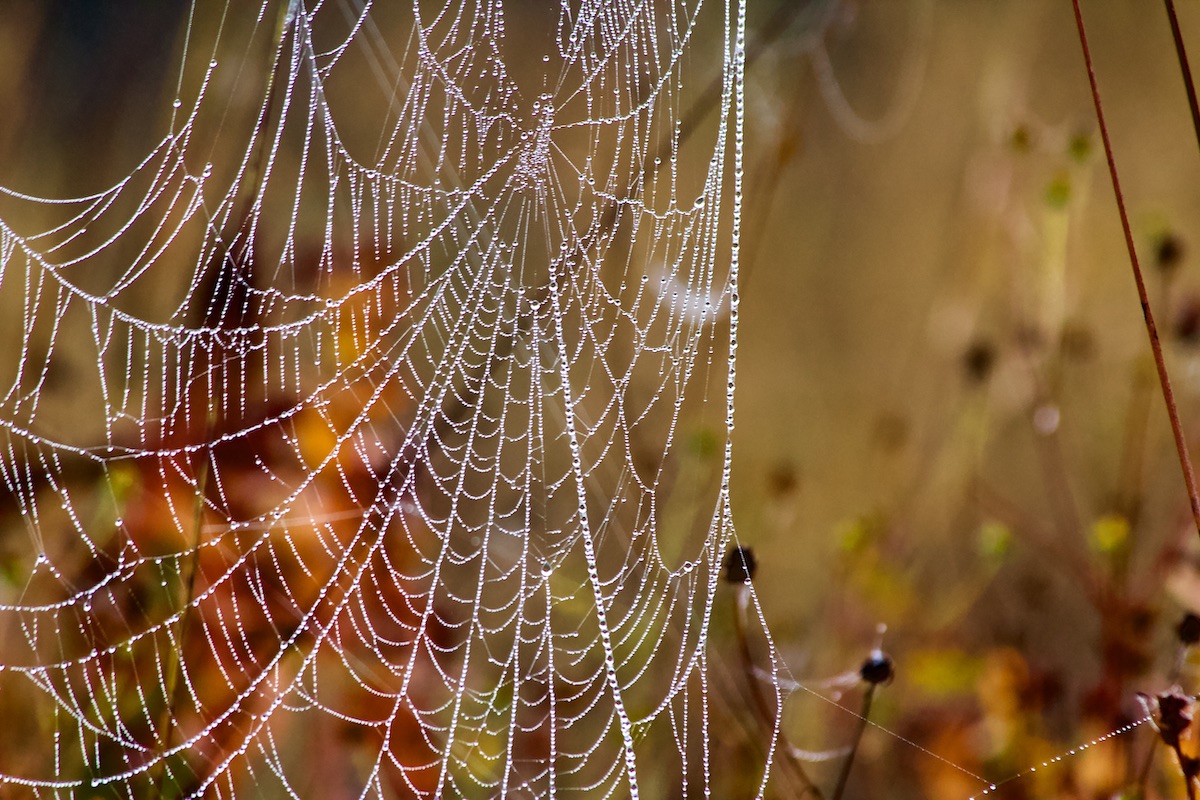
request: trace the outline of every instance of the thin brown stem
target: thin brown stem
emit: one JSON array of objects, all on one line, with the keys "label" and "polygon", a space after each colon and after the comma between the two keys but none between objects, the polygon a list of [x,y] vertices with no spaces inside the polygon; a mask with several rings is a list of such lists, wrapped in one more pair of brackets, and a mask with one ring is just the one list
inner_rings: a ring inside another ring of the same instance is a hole
[{"label": "thin brown stem", "polygon": [[1174,397],[1157,329],[1150,306],[1147,290],[1138,258],[1101,101],[1079,0],[1072,0],[1075,17],[1097,119],[1126,244],[1158,376],[1190,502],[1193,519],[1200,536],[1200,498],[1185,438]]},{"label": "thin brown stem", "polygon": [[[160,750],[157,774],[153,781],[155,799],[160,800],[164,797],[164,791],[169,771],[167,761],[177,724],[177,713],[182,700],[185,651],[189,635],[189,624],[192,614],[192,604],[195,597],[197,575],[200,569],[199,556],[202,539],[202,530],[205,493],[208,479],[211,454],[206,452],[197,472],[191,556],[188,562],[188,572],[184,585],[184,593],[180,607],[180,616],[171,639],[174,646],[173,661],[166,678],[164,689],[166,702],[160,714],[157,726]],[[210,411],[206,436],[212,431],[212,415]]]},{"label": "thin brown stem", "polygon": [[1176,741],[1171,745],[1179,765],[1184,774],[1187,796],[1188,800],[1197,800],[1195,789],[1195,778],[1193,772],[1189,768],[1189,763],[1188,758],[1183,752],[1180,742]]},{"label": "thin brown stem", "polygon": [[1159,742],[1159,738],[1157,735],[1152,738],[1138,774],[1137,783],[1137,787],[1141,797],[1147,796],[1146,795],[1150,775]]},{"label": "thin brown stem", "polygon": [[1164,0],[1166,9],[1172,32],[1176,52],[1189,103],[1189,108],[1198,145],[1200,145],[1200,103],[1198,103],[1196,90],[1188,60],[1175,6],[1174,0]]},{"label": "thin brown stem", "polygon": [[867,686],[865,691],[857,725],[851,747],[843,764],[831,800],[841,800],[843,795],[856,754],[867,725],[876,685],[872,683]]},{"label": "thin brown stem", "polygon": [[980,508],[1000,521],[1031,544],[1044,556],[1069,569],[1079,584],[1094,602],[1098,602],[1103,594],[1103,585],[1086,560],[1080,556],[1077,548],[1067,546],[1055,535],[1055,529],[1044,525],[1039,518],[1029,515],[1018,504],[1011,501],[980,477],[976,476],[972,484],[972,493]]}]

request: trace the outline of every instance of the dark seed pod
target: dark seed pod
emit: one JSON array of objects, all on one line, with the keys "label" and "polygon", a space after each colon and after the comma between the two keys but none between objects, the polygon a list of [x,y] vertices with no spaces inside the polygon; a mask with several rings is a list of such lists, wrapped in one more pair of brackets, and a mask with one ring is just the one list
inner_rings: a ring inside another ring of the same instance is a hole
[{"label": "dark seed pod", "polygon": [[734,546],[727,555],[724,564],[726,580],[731,583],[740,584],[752,580],[757,568],[757,560],[751,548],[740,546]]},{"label": "dark seed pod", "polygon": [[894,676],[894,667],[891,658],[879,650],[874,650],[862,665],[859,672],[861,679],[869,684],[876,685],[890,682]]},{"label": "dark seed pod", "polygon": [[1176,634],[1181,644],[1191,646],[1200,642],[1200,616],[1188,611],[1178,624],[1176,628]]},{"label": "dark seed pod", "polygon": [[989,377],[997,359],[997,353],[992,343],[984,339],[977,339],[971,343],[963,354],[962,361],[968,380],[974,384],[982,383]]},{"label": "dark seed pod", "polygon": [[1192,699],[1176,689],[1157,695],[1158,714],[1157,723],[1160,735],[1165,744],[1173,747],[1179,743],[1181,734],[1189,727],[1193,719],[1194,708]]},{"label": "dark seed pod", "polygon": [[1181,239],[1175,234],[1168,232],[1158,237],[1154,244],[1155,260],[1159,268],[1165,272],[1171,272],[1181,265],[1184,254],[1184,245]]}]

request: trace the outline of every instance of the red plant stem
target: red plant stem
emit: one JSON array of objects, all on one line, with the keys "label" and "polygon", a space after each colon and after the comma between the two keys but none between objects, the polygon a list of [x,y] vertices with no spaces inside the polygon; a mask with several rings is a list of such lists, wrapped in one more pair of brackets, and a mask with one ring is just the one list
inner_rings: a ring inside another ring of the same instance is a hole
[{"label": "red plant stem", "polygon": [[1166,9],[1170,24],[1177,56],[1187,95],[1194,129],[1198,144],[1200,144],[1200,103],[1198,103],[1196,90],[1188,60],[1175,6],[1174,0],[1164,0]]},{"label": "red plant stem", "polygon": [[1106,124],[1079,0],[1072,0],[1079,37],[1088,74],[1092,97],[1127,248],[1160,384],[1189,497],[1193,519],[1200,536],[1200,498],[1184,434],[1175,401],[1157,329],[1150,306],[1148,294],[1137,254],[1117,170],[1110,138]]},{"label": "red plant stem", "polygon": [[1184,772],[1186,790],[1188,800],[1196,800],[1195,787],[1195,780],[1193,774],[1189,771],[1187,758],[1183,752],[1180,742],[1176,741],[1172,744],[1172,748],[1176,755],[1180,768]]}]

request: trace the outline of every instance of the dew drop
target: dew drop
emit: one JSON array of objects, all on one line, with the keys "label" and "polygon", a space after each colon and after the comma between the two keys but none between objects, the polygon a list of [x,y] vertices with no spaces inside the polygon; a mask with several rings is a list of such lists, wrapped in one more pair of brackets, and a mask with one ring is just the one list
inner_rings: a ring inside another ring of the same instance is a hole
[{"label": "dew drop", "polygon": [[172,104],[174,108],[179,108],[182,106],[182,102],[180,99],[176,98],[173,102]]}]

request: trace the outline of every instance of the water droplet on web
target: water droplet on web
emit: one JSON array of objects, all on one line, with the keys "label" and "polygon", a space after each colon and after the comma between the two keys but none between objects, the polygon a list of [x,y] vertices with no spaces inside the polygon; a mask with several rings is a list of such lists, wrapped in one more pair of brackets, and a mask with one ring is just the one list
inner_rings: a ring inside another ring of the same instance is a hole
[{"label": "water droplet on web", "polygon": [[[638,485],[624,477],[593,495],[594,484],[623,469],[631,475],[628,461],[633,424],[621,416],[605,415],[590,419],[586,413],[599,393],[632,391],[640,373],[664,364],[678,385],[651,386],[646,413],[680,416],[684,396],[691,389],[682,385],[705,348],[717,387],[723,371],[707,341],[678,344],[674,336],[704,335],[716,340],[717,334],[683,330],[672,316],[664,327],[652,301],[661,303],[668,296],[678,314],[694,314],[700,307],[721,309],[727,285],[715,274],[689,275],[679,264],[653,263],[650,255],[626,258],[627,272],[620,267],[593,274],[610,240],[606,213],[610,204],[630,209],[635,214],[658,213],[660,204],[688,216],[686,195],[700,185],[699,196],[693,196],[695,221],[707,214],[707,191],[711,191],[716,214],[729,188],[723,184],[731,167],[730,149],[715,151],[719,177],[681,191],[675,184],[664,188],[660,203],[628,195],[629,175],[621,172],[638,168],[647,154],[656,167],[691,173],[692,159],[681,157],[679,135],[682,123],[678,99],[691,93],[684,89],[682,70],[659,74],[659,53],[672,59],[686,57],[691,26],[635,26],[627,29],[628,43],[617,50],[602,39],[624,11],[595,3],[586,23],[560,29],[555,41],[544,46],[561,49],[543,55],[543,88],[554,85],[551,60],[568,70],[567,82],[579,77],[575,73],[594,58],[598,68],[596,87],[589,86],[583,96],[567,85],[557,101],[554,95],[523,99],[515,76],[508,73],[500,50],[478,46],[503,33],[503,0],[484,0],[497,8],[485,35],[483,29],[462,29],[450,47],[464,46],[483,56],[469,68],[477,75],[495,74],[504,83],[485,87],[484,105],[473,110],[457,100],[442,120],[422,120],[420,125],[390,123],[396,144],[387,158],[361,171],[338,170],[329,174],[330,184],[320,187],[323,176],[315,169],[311,183],[297,179],[293,152],[271,176],[271,206],[280,206],[286,227],[286,198],[291,192],[327,198],[331,210],[336,195],[339,209],[349,200],[349,207],[337,215],[338,245],[327,231],[324,244],[338,250],[346,285],[331,285],[324,276],[320,285],[297,294],[297,275],[307,256],[298,255],[295,246],[300,240],[292,231],[282,232],[277,238],[282,256],[272,256],[275,278],[263,295],[264,319],[272,329],[262,336],[221,328],[219,342],[213,341],[209,331],[169,330],[137,320],[116,325],[104,315],[99,337],[107,337],[113,329],[113,353],[123,344],[127,353],[123,374],[101,375],[102,383],[124,389],[126,398],[112,401],[113,410],[125,416],[132,416],[142,427],[129,426],[140,439],[107,452],[145,451],[145,458],[156,459],[174,469],[177,462],[183,475],[189,475],[188,465],[212,449],[246,445],[254,465],[243,475],[246,493],[262,492],[266,496],[253,499],[256,509],[248,521],[218,519],[222,516],[220,501],[202,507],[207,528],[218,532],[208,541],[157,558],[130,541],[127,526],[117,517],[118,539],[126,539],[117,567],[105,562],[111,580],[126,580],[126,567],[131,577],[144,576],[152,596],[153,572],[160,573],[161,596],[148,599],[174,614],[197,612],[218,598],[191,594],[187,582],[192,555],[220,551],[227,545],[237,557],[228,567],[237,585],[261,592],[257,598],[243,595],[214,630],[226,637],[251,633],[247,616],[254,602],[262,602],[262,577],[282,579],[279,588],[287,596],[300,587],[311,603],[324,603],[324,593],[313,600],[309,584],[330,580],[329,589],[355,603],[360,595],[380,600],[381,583],[401,591],[411,583],[419,564],[440,547],[438,557],[459,558],[464,541],[477,549],[487,542],[490,550],[477,562],[489,571],[477,580],[485,588],[469,610],[476,626],[499,615],[509,621],[487,633],[488,645],[532,623],[543,624],[554,635],[541,640],[548,652],[574,656],[592,672],[593,681],[608,670],[613,709],[625,739],[629,778],[635,789],[633,746],[654,719],[634,722],[623,705],[622,692],[628,686],[633,691],[662,672],[649,659],[666,659],[668,665],[681,656],[670,648],[655,654],[652,647],[626,648],[616,605],[609,611],[615,592],[629,593],[639,602],[656,598],[648,593],[664,590],[658,573],[713,575],[714,565],[702,547],[691,550],[699,555],[682,565],[683,557],[666,563],[656,549],[659,524],[655,498],[661,498],[659,485]],[[324,394],[309,394],[309,376],[340,388],[348,377],[356,383],[351,400],[370,402],[351,429],[336,419],[338,460],[327,463],[371,471],[361,477],[381,494],[369,509],[309,503],[313,491],[304,487],[333,478],[333,470],[313,464],[301,441],[323,443],[323,420],[328,410],[342,414],[338,407],[327,408]],[[493,194],[507,190],[499,182],[475,179],[507,156],[515,134],[525,140],[518,150],[538,146],[524,155],[537,163],[539,187],[553,200],[536,209],[546,227],[545,240],[539,235],[505,241],[505,237],[523,236]],[[168,449],[151,432],[176,423],[175,408],[182,408],[183,423],[198,431],[202,422],[192,407],[171,406],[171,399],[140,383],[177,380],[168,375],[170,365],[191,359],[200,366],[190,386],[208,388],[217,401],[216,417],[247,422],[226,434],[207,430],[202,439],[176,452]],[[411,537],[419,555],[411,563],[389,563],[390,575],[372,568],[361,584],[342,585],[340,573],[309,572],[302,563],[319,550],[333,563],[356,556],[361,548],[341,536],[359,526],[368,540],[386,532],[399,538]],[[583,124],[595,129],[623,108],[631,94],[641,95],[643,75],[662,82],[662,94],[645,95],[645,118],[654,125],[617,126],[615,151],[597,134],[569,160],[548,155],[560,102],[570,117],[557,123],[567,129]],[[460,378],[477,374],[485,379],[475,398],[480,402],[469,409],[462,427],[471,433],[465,443],[441,438],[443,430],[419,430],[424,439],[409,438],[406,430],[393,437],[402,416],[393,413],[397,403],[412,401],[415,421],[438,422],[445,407],[430,399],[435,392],[459,392]],[[236,171],[236,153],[224,162],[217,187],[206,180],[216,168],[194,159],[185,167],[192,190],[201,189],[212,209],[226,208],[247,190],[255,190],[254,179]],[[113,616],[138,613],[125,609],[111,589],[68,595],[62,606],[80,616],[79,610]],[[623,351],[628,346],[635,348],[627,373],[596,382],[597,386],[573,385],[586,380],[588,364],[568,363],[571,359],[607,366],[609,342]],[[648,254],[668,254],[682,263],[691,233],[665,223],[646,236]],[[165,627],[137,627],[142,632],[125,636],[143,637],[121,643],[126,652],[137,650],[139,660],[185,658],[162,650]],[[212,254],[247,253],[241,231],[225,231],[232,244],[215,230],[203,239],[193,270],[206,269]],[[563,610],[569,615],[577,602],[583,614],[589,604],[596,616],[584,628],[561,627],[572,623],[556,611],[553,619],[544,611],[562,579],[562,592],[574,604]],[[112,679],[102,644],[82,653],[88,689],[105,689]],[[444,514],[441,500],[448,498],[450,485],[459,485],[463,491],[490,490],[497,503],[487,509],[481,504]],[[610,535],[603,532],[619,522],[622,530],[632,528],[636,539],[617,562],[609,555],[610,545],[594,553],[589,536]],[[439,152],[437,164],[427,163],[420,138],[431,133],[443,141],[469,130],[473,140],[474,126],[481,128],[478,140]],[[269,397],[278,397],[290,408],[264,408],[264,419],[245,413],[259,392],[248,390],[249,375],[260,371]],[[221,108],[209,110],[205,86],[180,86],[178,96],[167,101],[180,110],[187,92],[189,114],[201,114],[206,120]],[[387,371],[373,369],[382,359],[397,355],[396,368],[414,376],[403,388],[412,392],[402,399],[400,391],[371,395],[373,389],[383,390],[382,379],[392,383]],[[297,40],[319,23],[309,17],[301,0],[287,0],[283,47],[293,38],[287,26],[295,24]],[[521,511],[527,512],[525,545],[548,538],[560,552],[537,548],[533,556],[515,555],[510,544],[500,544],[519,532]],[[296,131],[301,144],[320,144],[333,131],[325,96],[319,99],[320,111],[326,115],[309,132]],[[174,477],[149,482],[131,499],[108,513],[134,512],[141,495],[166,494],[176,481]],[[269,667],[251,662],[239,663],[234,678],[225,675],[228,690],[237,682],[270,680]],[[718,257],[732,235],[724,224],[714,238],[697,245],[697,261]],[[561,754],[608,751],[608,735],[598,729],[593,740],[560,745]],[[712,603],[699,588],[679,603],[672,600],[663,612],[671,617],[696,611],[698,604]],[[30,526],[54,499],[36,497],[28,486],[21,486],[18,500],[27,506]],[[212,299],[189,293],[186,312],[203,312],[205,321],[221,310]],[[421,314],[406,314],[401,328],[383,328],[387,318],[411,305],[433,321],[424,329],[416,321]],[[589,481],[576,513],[571,508],[571,466]],[[44,554],[37,554],[39,570],[32,583],[43,582],[49,574],[67,570],[66,562],[48,562]],[[432,496],[415,503],[416,488],[407,475],[436,475],[430,486]],[[563,440],[562,415],[580,424],[581,441],[567,449]],[[518,591],[491,588],[519,564],[524,584]],[[303,617],[287,625],[286,641],[292,643],[315,630]],[[419,692],[398,689],[407,705],[420,714],[431,710]],[[604,300],[603,292],[620,282],[622,295],[598,316],[588,314]],[[563,487],[543,514],[534,501],[545,493],[547,484]],[[497,754],[511,769],[518,755],[511,745],[498,742]],[[96,783],[125,786],[130,779],[111,772],[98,774]],[[474,685],[475,663],[483,658],[463,659],[464,685]],[[557,325],[559,347],[540,348],[546,329]],[[553,258],[555,237],[560,240],[561,262],[521,266],[527,254],[531,263]],[[718,61],[729,54],[728,37],[717,37],[712,43]],[[335,270],[332,257],[313,259],[313,270],[331,274]],[[560,381],[540,380],[540,371],[565,364]],[[646,292],[651,272],[666,276],[662,291]],[[462,718],[463,733],[485,731],[486,722]],[[343,227],[353,230],[353,252],[344,252],[340,243]],[[448,588],[441,577],[426,587],[428,600]],[[186,266],[188,236],[172,247]],[[500,421],[489,415],[494,407],[519,409]],[[229,713],[240,713],[248,694],[229,700]],[[590,442],[612,440],[615,448],[593,453]],[[126,277],[132,280],[142,263],[125,261]],[[542,669],[554,680],[563,669],[547,661]],[[336,662],[323,663],[323,673],[338,681]],[[63,746],[61,753],[79,752],[84,738]],[[229,466],[221,477],[212,462],[212,486],[219,477],[234,480]],[[459,327],[463,303],[471,303],[471,317]],[[108,337],[90,344],[93,355],[107,346]],[[396,65],[387,77],[410,81]],[[118,309],[106,296],[100,303],[106,313]],[[201,82],[223,77],[199,69]],[[589,452],[589,471],[582,472],[581,452]],[[533,496],[517,502],[522,483]],[[133,750],[124,757],[136,764],[145,764]],[[575,230],[573,221],[590,219],[585,230]],[[415,343],[403,352],[394,349],[401,340]],[[74,738],[69,722],[60,727],[68,740]],[[520,345],[499,342],[494,329]],[[605,512],[617,508],[619,520],[603,518]],[[542,771],[559,769],[552,761],[542,761]],[[451,50],[430,54],[433,58],[452,58]],[[282,556],[288,563],[287,575],[277,570]],[[323,243],[320,230],[311,231],[312,242]],[[200,351],[211,345],[219,347],[218,365],[211,350]],[[203,52],[185,54],[187,61],[202,59]],[[339,165],[349,154],[336,146]],[[693,640],[704,646],[706,627]],[[520,110],[533,108],[533,118],[522,118]],[[446,761],[457,757],[447,750],[438,753]],[[215,158],[230,155],[225,149],[213,150]],[[482,292],[475,292],[471,280],[478,277]],[[588,543],[586,557],[578,551],[581,541]],[[622,665],[618,669],[614,647],[622,653]],[[196,667],[180,659],[181,672]],[[215,675],[216,692],[221,696],[220,675]],[[91,610],[98,595],[104,608]],[[269,286],[254,286],[255,298]],[[145,697],[141,697],[143,718],[148,713]],[[589,281],[599,290],[586,296]],[[586,167],[580,168],[576,155],[586,158]],[[210,71],[219,68],[211,53]],[[447,359],[430,352],[428,342]],[[285,485],[295,492],[270,490]],[[490,556],[502,564],[495,572]],[[563,575],[557,575],[557,564],[564,563]],[[77,576],[61,574],[63,583]],[[617,106],[609,104],[615,89]],[[570,48],[563,45],[569,29]],[[341,464],[343,452],[352,463]],[[679,583],[696,584],[689,576]],[[523,392],[526,398],[514,398],[514,392]],[[500,109],[499,116],[490,116],[492,109]],[[188,744],[199,742],[199,733]]]}]

